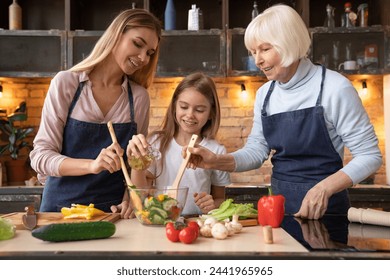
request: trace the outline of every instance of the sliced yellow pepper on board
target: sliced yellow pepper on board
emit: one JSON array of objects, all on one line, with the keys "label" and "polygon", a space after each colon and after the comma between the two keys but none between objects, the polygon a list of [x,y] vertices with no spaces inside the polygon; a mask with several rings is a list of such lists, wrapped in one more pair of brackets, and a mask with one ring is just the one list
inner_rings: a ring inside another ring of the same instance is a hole
[{"label": "sliced yellow pepper on board", "polygon": [[81,218],[88,219],[88,220],[94,217],[99,216],[105,214],[105,212],[94,207],[94,204],[90,203],[88,206],[79,204],[72,204],[72,207],[68,208],[69,207],[63,207],[61,208],[61,212],[64,217],[64,219]]}]

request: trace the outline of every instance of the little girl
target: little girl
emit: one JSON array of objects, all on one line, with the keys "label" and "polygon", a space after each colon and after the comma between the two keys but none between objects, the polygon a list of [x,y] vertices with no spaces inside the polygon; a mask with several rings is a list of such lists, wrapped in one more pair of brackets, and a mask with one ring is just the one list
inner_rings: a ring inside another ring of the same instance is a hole
[{"label": "little girl", "polygon": [[[220,123],[220,107],[215,85],[212,79],[202,73],[193,73],[183,79],[176,88],[161,126],[158,130],[151,132],[146,139],[142,134],[135,135],[129,142],[126,155],[139,157],[146,154],[146,149],[151,146],[161,151],[161,158],[155,161],[145,170],[132,170],[131,175],[133,183],[139,187],[153,187],[162,189],[173,184],[183,159],[182,154],[182,148],[188,144],[193,134],[199,135],[196,144],[200,144],[217,154],[226,154],[226,148],[215,140]],[[182,215],[194,215],[206,213],[213,209],[217,208],[224,199],[224,186],[230,184],[229,173],[221,171],[197,168],[196,170],[186,168],[179,187],[189,187],[188,197]]]}]

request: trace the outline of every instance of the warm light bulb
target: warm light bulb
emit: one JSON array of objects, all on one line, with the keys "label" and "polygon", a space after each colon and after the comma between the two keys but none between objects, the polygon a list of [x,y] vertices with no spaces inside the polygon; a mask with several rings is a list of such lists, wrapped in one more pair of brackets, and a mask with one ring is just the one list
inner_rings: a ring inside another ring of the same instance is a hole
[{"label": "warm light bulb", "polygon": [[244,84],[241,84],[241,97],[246,100],[248,97],[248,91],[247,93],[246,88]]},{"label": "warm light bulb", "polygon": [[368,95],[368,91],[367,84],[365,80],[363,80],[362,83],[362,87],[359,91],[359,96],[362,97],[362,98],[367,96]]}]

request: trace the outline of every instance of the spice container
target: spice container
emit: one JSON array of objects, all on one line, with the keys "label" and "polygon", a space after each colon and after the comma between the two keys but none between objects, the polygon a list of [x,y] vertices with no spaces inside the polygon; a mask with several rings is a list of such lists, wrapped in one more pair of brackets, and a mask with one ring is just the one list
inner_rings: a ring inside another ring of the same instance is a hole
[{"label": "spice container", "polygon": [[367,27],[368,25],[368,5],[367,3],[363,3],[358,6],[358,16],[359,20],[358,20],[360,28],[361,27]]},{"label": "spice container", "polygon": [[376,44],[370,44],[365,46],[364,58],[364,62],[367,68],[377,68],[378,66],[378,48]]}]

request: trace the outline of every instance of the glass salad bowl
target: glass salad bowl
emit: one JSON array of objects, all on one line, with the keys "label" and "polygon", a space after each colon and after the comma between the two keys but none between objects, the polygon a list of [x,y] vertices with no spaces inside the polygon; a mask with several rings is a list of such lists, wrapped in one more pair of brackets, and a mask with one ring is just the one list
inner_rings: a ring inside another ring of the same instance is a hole
[{"label": "glass salad bowl", "polygon": [[188,190],[188,187],[174,189],[172,188],[156,189],[152,188],[142,189],[136,188],[128,191],[135,192],[129,196],[134,208],[135,215],[139,222],[144,225],[164,225],[170,221],[175,221],[179,218],[187,200]]}]

